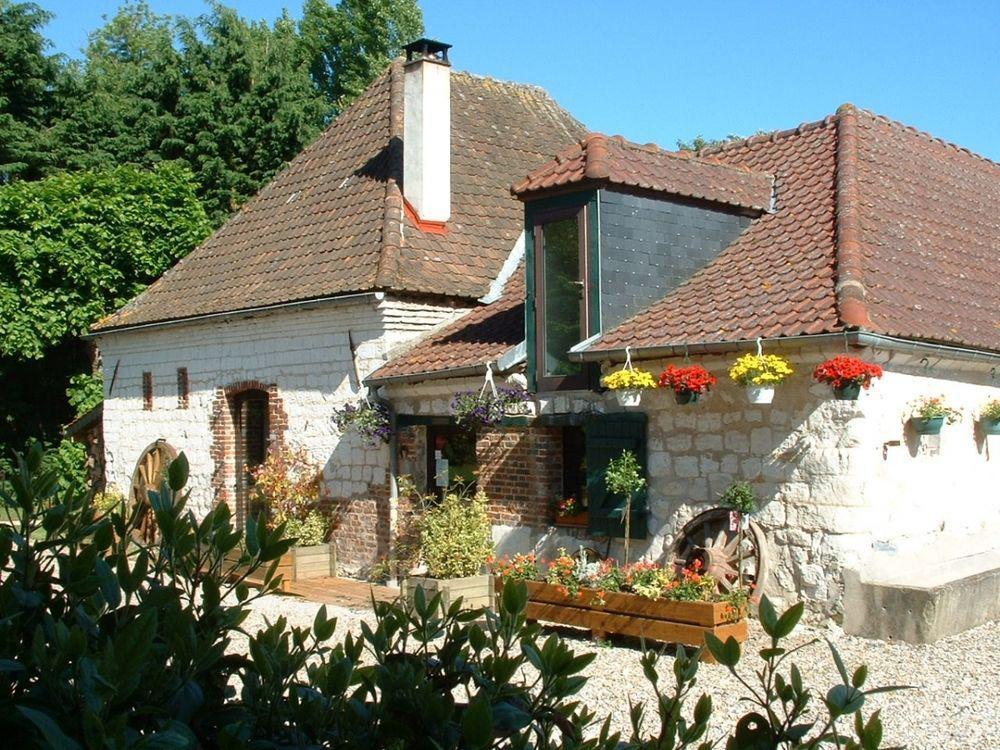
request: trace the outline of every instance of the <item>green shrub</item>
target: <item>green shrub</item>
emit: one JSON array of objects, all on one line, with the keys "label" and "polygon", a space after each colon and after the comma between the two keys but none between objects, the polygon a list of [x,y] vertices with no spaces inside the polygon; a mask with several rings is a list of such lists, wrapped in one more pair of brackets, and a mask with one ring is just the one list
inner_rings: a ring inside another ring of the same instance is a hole
[{"label": "green shrub", "polygon": [[480,491],[469,498],[457,493],[447,493],[441,503],[427,507],[419,521],[419,525],[422,556],[432,577],[439,578],[455,578],[478,575],[493,553],[492,531],[487,509],[488,499],[484,492]]},{"label": "green shrub", "polygon": [[752,486],[748,482],[742,481],[732,483],[725,491],[720,499],[722,505],[737,511],[743,514],[750,514],[757,511],[759,504],[759,500]]},{"label": "green shrub", "polygon": [[295,546],[311,546],[320,545],[326,542],[329,520],[319,511],[314,509],[307,512],[303,518],[292,517],[288,519],[285,525],[285,533],[288,538],[295,539]]},{"label": "green shrub", "polygon": [[[797,650],[781,646],[803,612],[799,604],[779,616],[764,598],[759,621],[772,642],[762,650],[756,688],[734,672],[742,651],[737,641],[708,638],[708,648],[746,690],[755,709],[721,737],[709,738],[712,701],[704,694],[688,707],[696,684],[700,653],[678,648],[672,671],[657,670],[660,653],[648,650],[639,657],[656,694],[653,720],[644,723],[645,705],[631,707],[632,737],[624,740],[576,699],[594,654],[576,654],[556,635],[541,639],[539,626],[525,623],[526,589],[522,582],[505,584],[496,612],[441,607],[439,596],[427,601],[419,589],[412,604],[375,603],[375,622],[331,645],[336,625],[322,606],[310,627],[290,627],[283,616],[247,637],[247,647],[232,654],[233,636],[242,634],[251,601],[279,585],[273,570],[291,543],[252,517],[244,533],[233,527],[228,509],[220,504],[199,521],[187,509],[184,454],[170,465],[166,483],[149,497],[159,532],[155,546],[129,538],[138,518],[115,511],[100,517],[83,487],[53,472],[38,448],[20,457],[0,491],[0,502],[12,521],[0,529],[0,729],[6,747],[144,749],[165,748],[442,748],[558,748],[580,750],[708,750],[724,742],[727,750],[836,747],[845,750],[873,750],[882,747],[879,713],[864,716],[867,673],[863,666],[850,673],[831,646],[841,680],[817,700],[793,663],[780,670]],[[266,581],[261,592],[250,592],[243,580],[259,570]],[[855,740],[837,722],[852,716]],[[237,563],[225,559],[240,548],[246,549]],[[464,502],[484,505],[485,497]]]},{"label": "green shrub", "polygon": [[114,512],[124,512],[126,499],[124,495],[115,487],[108,487],[102,492],[96,493],[93,498],[93,504],[98,514],[105,515]]}]

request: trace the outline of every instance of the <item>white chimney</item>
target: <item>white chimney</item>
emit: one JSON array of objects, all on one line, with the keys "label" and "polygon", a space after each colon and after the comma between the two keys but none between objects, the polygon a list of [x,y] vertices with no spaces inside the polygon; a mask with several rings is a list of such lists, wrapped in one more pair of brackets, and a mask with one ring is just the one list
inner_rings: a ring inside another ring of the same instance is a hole
[{"label": "white chimney", "polygon": [[404,68],[404,156],[403,195],[422,221],[445,222],[450,218],[450,63],[448,59],[449,45],[426,39],[421,39],[405,46],[407,56]]}]

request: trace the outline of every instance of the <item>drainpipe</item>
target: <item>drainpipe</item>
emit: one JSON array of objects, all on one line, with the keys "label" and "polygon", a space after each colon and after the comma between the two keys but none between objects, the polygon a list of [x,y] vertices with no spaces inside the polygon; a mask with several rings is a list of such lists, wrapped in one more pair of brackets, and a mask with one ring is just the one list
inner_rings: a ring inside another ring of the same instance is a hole
[{"label": "drainpipe", "polygon": [[391,568],[392,577],[388,582],[391,587],[399,588],[399,578],[397,568],[396,542],[398,527],[399,505],[399,490],[398,486],[399,464],[398,449],[397,416],[395,408],[389,403],[390,436],[388,445],[389,455],[389,547],[388,556]]}]

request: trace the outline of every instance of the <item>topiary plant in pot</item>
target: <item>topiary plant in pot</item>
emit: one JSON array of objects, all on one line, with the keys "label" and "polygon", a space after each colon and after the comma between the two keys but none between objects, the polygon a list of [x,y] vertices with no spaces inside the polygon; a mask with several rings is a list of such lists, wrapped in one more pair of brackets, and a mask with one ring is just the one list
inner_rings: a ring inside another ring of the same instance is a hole
[{"label": "topiary plant in pot", "polygon": [[484,492],[478,491],[470,496],[457,492],[448,492],[441,502],[429,504],[418,522],[421,556],[426,568],[426,575],[411,575],[403,582],[403,597],[411,601],[418,587],[429,596],[440,593],[447,607],[461,596],[464,607],[476,607],[491,606],[493,598],[493,576],[484,573],[484,566],[493,559],[492,528],[487,511],[489,500]]}]

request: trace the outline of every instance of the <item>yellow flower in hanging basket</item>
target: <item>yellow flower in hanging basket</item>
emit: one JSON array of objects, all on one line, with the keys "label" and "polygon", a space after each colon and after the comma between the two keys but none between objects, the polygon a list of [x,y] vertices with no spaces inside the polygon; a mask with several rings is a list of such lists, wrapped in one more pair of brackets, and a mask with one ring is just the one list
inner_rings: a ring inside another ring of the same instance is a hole
[{"label": "yellow flower in hanging basket", "polygon": [[639,390],[656,388],[657,384],[650,372],[640,369],[622,369],[602,378],[602,385],[609,390]]},{"label": "yellow flower in hanging basket", "polygon": [[787,359],[777,355],[760,355],[749,353],[738,358],[730,368],[729,373],[732,380],[741,385],[770,387],[780,383],[792,375],[794,371]]}]

